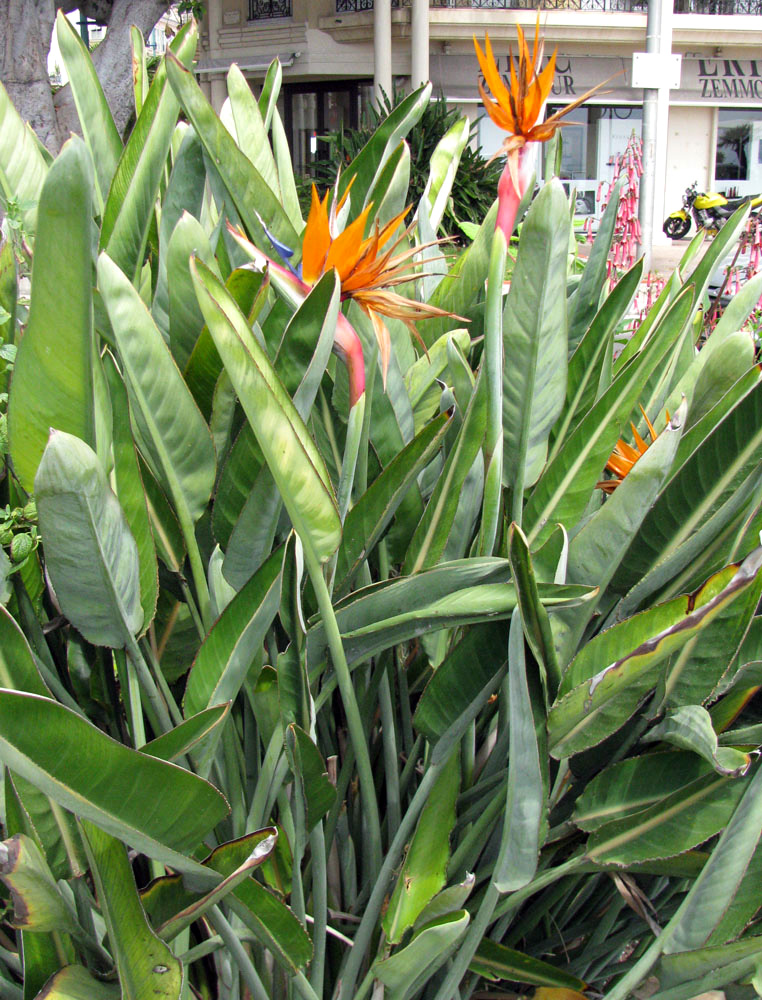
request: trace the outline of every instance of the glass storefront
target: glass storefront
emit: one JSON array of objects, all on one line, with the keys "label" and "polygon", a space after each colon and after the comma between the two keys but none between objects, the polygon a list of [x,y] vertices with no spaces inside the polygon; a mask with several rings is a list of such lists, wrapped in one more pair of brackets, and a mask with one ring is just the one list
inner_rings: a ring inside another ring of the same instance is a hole
[{"label": "glass storefront", "polygon": [[326,134],[343,128],[355,128],[359,125],[361,110],[369,102],[372,89],[371,82],[338,81],[330,84],[314,83],[284,85],[284,105],[285,127],[291,143],[295,174],[303,176],[312,176],[315,161],[328,159],[331,154],[329,144],[325,140]]},{"label": "glass storefront", "polygon": [[762,188],[762,110],[747,108],[732,109],[720,108],[718,114],[717,137],[714,176],[714,189],[722,192],[740,195],[758,193]]}]

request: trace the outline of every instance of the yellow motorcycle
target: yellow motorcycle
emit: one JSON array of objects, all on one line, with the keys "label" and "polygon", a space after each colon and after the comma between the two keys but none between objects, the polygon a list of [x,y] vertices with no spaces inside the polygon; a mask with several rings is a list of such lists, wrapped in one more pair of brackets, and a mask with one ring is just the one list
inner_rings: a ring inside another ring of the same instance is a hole
[{"label": "yellow motorcycle", "polygon": [[692,216],[698,229],[719,230],[727,219],[744,203],[751,202],[752,211],[758,211],[762,206],[762,195],[744,196],[730,199],[721,193],[713,192],[699,192],[695,183],[687,188],[683,197],[683,207],[669,215],[663,224],[663,231],[670,239],[682,239],[690,230]]}]

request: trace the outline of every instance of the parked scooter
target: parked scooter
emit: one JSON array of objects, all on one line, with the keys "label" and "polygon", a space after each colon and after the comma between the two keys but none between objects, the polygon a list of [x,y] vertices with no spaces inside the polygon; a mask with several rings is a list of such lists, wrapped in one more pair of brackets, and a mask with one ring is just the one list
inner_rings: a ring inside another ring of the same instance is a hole
[{"label": "parked scooter", "polygon": [[713,192],[699,192],[695,183],[687,188],[683,197],[683,207],[669,215],[663,225],[663,232],[672,239],[679,239],[687,234],[691,226],[691,214],[698,229],[719,230],[727,219],[743,204],[750,201],[753,212],[762,208],[762,194],[728,199],[724,194]]}]

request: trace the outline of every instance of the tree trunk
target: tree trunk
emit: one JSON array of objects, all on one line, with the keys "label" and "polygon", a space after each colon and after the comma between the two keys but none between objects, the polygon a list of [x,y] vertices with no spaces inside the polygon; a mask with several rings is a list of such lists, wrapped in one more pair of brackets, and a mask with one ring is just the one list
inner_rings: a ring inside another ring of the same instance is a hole
[{"label": "tree trunk", "polygon": [[47,59],[55,16],[55,0],[0,0],[0,77],[14,105],[22,117],[30,123],[41,140],[51,152],[57,152],[61,143],[52,97],[47,65]]}]

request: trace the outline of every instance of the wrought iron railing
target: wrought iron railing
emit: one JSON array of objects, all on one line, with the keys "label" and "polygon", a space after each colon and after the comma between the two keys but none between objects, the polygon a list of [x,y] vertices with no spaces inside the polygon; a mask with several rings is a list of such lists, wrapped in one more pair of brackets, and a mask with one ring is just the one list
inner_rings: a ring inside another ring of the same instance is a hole
[{"label": "wrought iron railing", "polygon": [[291,0],[249,0],[249,20],[256,20],[272,18],[292,17],[292,4]]},{"label": "wrought iron railing", "polygon": [[[565,9],[583,11],[638,12],[647,10],[648,0],[428,0],[431,8],[475,9],[490,10],[534,10],[538,9],[553,10]],[[675,13],[689,13],[735,15],[762,15],[762,0],[674,0]],[[346,13],[373,10],[374,0],[336,0],[336,13]],[[410,6],[410,0],[392,0],[392,7]]]}]

